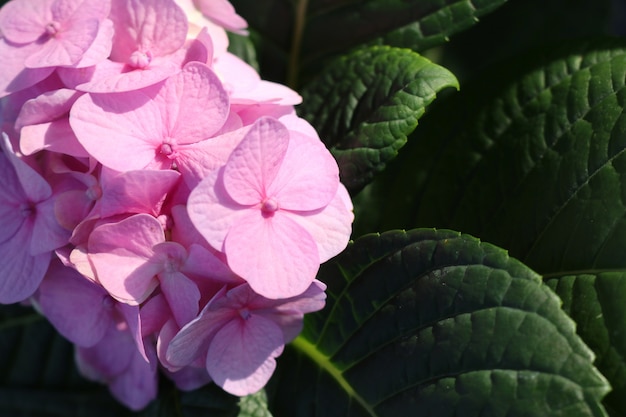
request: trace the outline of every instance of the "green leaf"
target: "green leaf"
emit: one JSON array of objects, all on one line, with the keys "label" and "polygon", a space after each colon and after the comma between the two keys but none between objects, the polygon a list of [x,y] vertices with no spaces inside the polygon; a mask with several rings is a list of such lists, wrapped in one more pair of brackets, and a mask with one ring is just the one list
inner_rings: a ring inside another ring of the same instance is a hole
[{"label": "green leaf", "polygon": [[413,131],[426,108],[435,98],[438,92],[447,87],[458,87],[455,77],[447,70],[427,60],[411,50],[387,47],[372,47],[362,49],[346,57],[340,58],[302,90],[303,102],[298,112],[315,126],[324,142],[338,161],[342,181],[352,193],[358,191],[373,178],[374,174],[382,170],[387,162],[396,156],[398,151],[406,142],[408,134]]},{"label": "green leaf", "polygon": [[261,50],[261,66],[267,78],[284,81],[286,67],[290,66],[292,82],[297,78],[298,72],[311,74],[316,72],[325,61],[367,43],[383,43],[399,47],[406,47],[421,51],[447,41],[450,36],[468,28],[477,22],[478,18],[501,6],[507,0],[367,0],[363,1],[345,0],[296,0],[292,1],[266,0],[261,2],[256,0],[233,0],[232,3],[240,14],[247,20],[253,32],[259,36],[255,39]]},{"label": "green leaf", "polygon": [[412,182],[412,193],[401,204],[411,208],[400,214],[395,210],[401,203],[385,208],[385,217],[380,219],[382,228],[428,226],[453,228],[466,231],[501,246],[542,274],[582,269],[624,267],[626,262],[621,250],[626,246],[626,129],[625,103],[626,47],[623,41],[589,43],[554,50],[547,56],[522,58],[539,65],[491,96],[483,87],[484,81],[458,95],[457,102],[434,115],[426,129],[415,132],[429,140],[414,141],[414,146],[402,155],[398,170],[382,181],[381,188],[402,180],[404,186]]},{"label": "green leaf", "polygon": [[480,0],[476,1],[458,0],[371,0],[362,2],[346,1],[311,1],[302,44],[304,66],[334,53],[345,51],[360,44],[374,40],[379,43],[421,51],[446,42],[450,36],[469,28],[477,22],[479,17],[494,10],[506,2],[506,0]]},{"label": "green leaf", "polygon": [[305,329],[281,358],[278,374],[273,381],[279,394],[270,405],[275,415],[302,416],[400,416],[404,415],[469,416],[605,416],[600,400],[609,389],[605,380],[592,364],[593,354],[575,333],[574,324],[560,307],[560,299],[542,282],[541,277],[497,247],[453,231],[420,229],[407,232],[388,232],[359,239],[334,260],[323,265],[318,278],[328,284],[328,307],[305,318]]},{"label": "green leaf", "polygon": [[[377,220],[373,213],[363,213],[368,224],[384,228],[427,226],[454,228],[471,233],[505,248],[536,271],[553,279],[602,271],[622,274],[626,269],[626,101],[626,42],[619,40],[601,40],[556,48],[543,54],[523,57],[492,72],[508,79],[504,87],[485,88],[487,78],[464,90],[422,124],[425,129],[418,132],[429,140],[411,142],[416,145],[400,156],[401,161],[380,183],[373,185],[364,198],[369,205],[377,205],[381,213]],[[611,332],[626,333],[626,305],[624,296],[617,291],[597,300],[595,310],[589,309],[584,297],[595,298],[594,288],[587,286],[588,293],[573,299],[569,310],[582,329],[596,320],[596,311],[611,307],[616,318]],[[597,338],[589,331],[580,330],[583,338],[594,350],[598,358],[597,366],[617,389],[623,385],[623,378],[615,369],[617,356],[621,367],[626,357],[626,346],[609,337]],[[626,415],[626,402],[617,394],[609,401],[616,412]],[[404,193],[401,201],[389,198],[400,190]]]},{"label": "green leaf", "polygon": [[253,41],[251,40],[250,36],[241,35],[228,32],[228,36],[229,42],[228,51],[239,57],[251,66],[258,72],[259,70],[259,66]]},{"label": "green leaf", "polygon": [[626,300],[626,271],[589,271],[575,275],[563,275],[547,277],[546,282],[563,300],[563,308],[577,323],[577,331],[593,350],[602,353],[596,362],[596,366],[603,371],[611,382],[612,390],[606,397],[605,402],[610,410],[614,410],[615,415],[624,415],[624,398],[626,398],[626,360],[624,356],[626,349],[626,328],[624,324],[624,300]]},{"label": "green leaf", "polygon": [[267,395],[264,389],[258,392],[258,393],[249,395],[241,398],[239,405],[241,410],[238,417],[273,417],[268,409],[268,402]]},{"label": "green leaf", "polygon": [[625,14],[619,7],[625,3],[611,0],[526,0],[522,1],[510,1],[486,16],[473,28],[444,46],[440,63],[453,71],[460,80],[468,79],[497,62],[525,53],[529,49],[552,44],[558,41],[611,34],[611,23],[616,26],[619,17]]}]

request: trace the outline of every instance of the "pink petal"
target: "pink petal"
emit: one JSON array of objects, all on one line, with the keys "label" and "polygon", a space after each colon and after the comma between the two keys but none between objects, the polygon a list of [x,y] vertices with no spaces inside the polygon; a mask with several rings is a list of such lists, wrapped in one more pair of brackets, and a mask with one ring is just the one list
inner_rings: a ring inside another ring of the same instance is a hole
[{"label": "pink petal", "polygon": [[15,154],[9,139],[7,135],[3,133],[0,145],[4,154],[13,167],[18,180],[30,202],[34,203],[42,201],[50,197],[52,193],[51,187],[44,178]]},{"label": "pink petal", "polygon": [[255,205],[260,203],[268,196],[267,191],[277,175],[288,148],[289,142],[289,134],[285,127],[275,119],[263,118],[256,122],[232,153],[224,169],[224,186],[228,194],[238,203],[244,205]]},{"label": "pink petal", "polygon": [[142,337],[150,336],[161,331],[161,328],[169,321],[171,321],[171,313],[167,301],[163,295],[164,294],[156,294],[148,299],[140,308],[141,330]]},{"label": "pink petal", "polygon": [[197,35],[195,39],[188,40],[185,49],[187,50],[184,62],[186,63],[195,61],[204,63],[210,65],[213,61],[213,41],[206,28],[203,28]]},{"label": "pink petal", "polygon": [[226,391],[234,395],[243,396],[254,393],[263,388],[273,373],[276,366],[275,357],[281,354],[284,344],[282,332],[274,322],[261,316],[251,314],[246,319],[238,317],[230,321],[221,328],[215,336],[209,346],[206,364],[209,374],[214,381]]},{"label": "pink petal", "polygon": [[[205,355],[209,344],[217,331],[234,316],[231,310],[222,309],[215,311],[211,311],[211,303],[210,301],[197,318],[185,325],[171,341],[167,349],[166,359],[169,364],[176,367],[181,367],[189,365],[200,357]],[[213,297],[216,299],[224,296],[225,292],[225,288]]]},{"label": "pink petal", "polygon": [[116,173],[103,168],[101,180],[102,184],[102,196],[98,202],[97,209],[100,216],[105,217],[126,213],[144,213],[158,215],[167,195],[179,181],[180,174],[173,170],[155,171],[141,170]]},{"label": "pink petal", "polygon": [[152,261],[162,263],[164,269],[159,274],[160,287],[163,294],[167,300],[171,310],[180,328],[197,316],[199,309],[200,292],[196,284],[186,276],[180,272],[187,259],[187,252],[180,244],[173,242],[164,242],[156,245],[153,248],[155,255]]},{"label": "pink petal", "polygon": [[177,324],[182,327],[196,317],[199,308],[200,292],[196,284],[182,273],[177,272],[161,272],[159,275],[160,288],[167,300]]},{"label": "pink petal", "polygon": [[227,118],[229,109],[228,95],[223,88],[219,79],[207,65],[197,62],[191,62],[186,65],[180,73],[173,77],[169,78],[155,99],[163,109],[170,136],[177,139],[178,144],[194,143],[212,136],[222,127]]},{"label": "pink petal", "polygon": [[23,189],[8,158],[2,153],[0,153],[0,176],[3,180],[2,187],[0,187],[0,243],[11,239],[28,219],[21,214],[22,204],[26,202],[27,198]]},{"label": "pink petal", "polygon": [[130,305],[123,303],[116,303],[116,309],[121,315],[125,323],[132,338],[139,353],[145,362],[151,362],[150,353],[150,344],[144,343],[142,332],[142,325],[140,312],[140,308],[137,306]]},{"label": "pink petal", "polygon": [[249,129],[243,128],[212,138],[191,144],[178,146],[178,156],[177,161],[179,170],[188,186],[193,189],[211,172],[225,165],[231,153],[243,138]]},{"label": "pink petal", "polygon": [[158,282],[155,277],[162,269],[162,265],[150,262],[153,246],[165,240],[164,233],[158,220],[148,214],[137,214],[116,223],[110,223],[99,226],[94,229],[89,238],[89,258],[96,272],[98,280],[113,297],[123,302],[133,305],[141,304],[157,286]]},{"label": "pink petal", "polygon": [[47,150],[52,152],[56,152],[81,158],[88,157],[88,153],[80,143],[76,137],[67,119],[61,119],[52,122],[26,126],[21,129],[20,134],[20,150],[25,155],[31,155],[42,150]]},{"label": "pink petal", "polygon": [[44,123],[52,121],[66,116],[69,112],[71,107],[81,94],[73,90],[64,88],[62,89],[46,92],[33,99],[29,100],[22,106],[15,124],[18,130],[24,126]]},{"label": "pink petal", "polygon": [[310,233],[317,245],[321,264],[340,253],[347,245],[350,238],[354,216],[349,195],[344,186],[340,184],[336,195],[330,203],[323,209],[307,213],[293,213],[286,210],[281,213],[300,225]]},{"label": "pink petal", "polygon": [[127,330],[120,331],[112,325],[102,341],[93,347],[87,348],[78,348],[76,356],[78,367],[82,374],[88,378],[107,383],[112,394],[125,405],[134,410],[138,410],[144,407],[156,397],[157,386],[156,357],[154,349],[150,350],[148,356],[153,359],[148,364],[137,350],[131,336]]},{"label": "pink petal", "polygon": [[194,0],[195,6],[207,17],[219,25],[231,31],[238,31],[247,28],[247,22],[237,14],[234,7],[230,4],[228,0]]},{"label": "pink petal", "polygon": [[98,32],[93,42],[81,58],[74,66],[76,68],[84,68],[96,65],[106,60],[109,56],[111,52],[114,32],[113,22],[108,19],[100,21]]},{"label": "pink petal", "polygon": [[0,11],[0,29],[3,37],[12,42],[21,44],[34,42],[45,33],[45,26],[52,21],[52,16],[51,7],[55,0],[43,0],[34,2],[26,0],[13,0],[3,5]]},{"label": "pink petal", "polygon": [[42,44],[40,48],[25,60],[25,66],[28,68],[38,68],[60,66],[67,66],[77,64],[96,38],[99,30],[99,21],[95,19],[87,19],[73,22],[70,30],[63,30]]},{"label": "pink petal", "polygon": [[112,0],[111,18],[114,22],[116,34],[111,59],[115,61],[126,63],[132,53],[138,50],[151,53],[155,57],[171,54],[182,47],[185,41],[187,32],[187,20],[183,11],[172,0]]},{"label": "pink petal", "polygon": [[214,69],[220,76],[224,84],[229,92],[232,104],[243,104],[248,105],[260,103],[273,103],[283,105],[293,105],[300,104],[302,100],[301,96],[296,92],[284,85],[262,80],[255,69],[234,54],[226,53],[215,62]]},{"label": "pink petal", "polygon": [[190,194],[187,207],[189,217],[197,230],[207,241],[212,247],[219,251],[223,251],[223,244],[229,230],[248,209],[234,201],[225,190],[222,179],[224,170],[220,169],[209,174]]},{"label": "pink petal", "polygon": [[51,259],[51,253],[44,253],[33,256],[25,249],[30,245],[31,235],[31,231],[26,221],[21,228],[14,234],[12,238],[0,243],[0,250],[3,255],[3,261],[0,265],[0,303],[5,304],[9,304],[23,301],[32,295],[40,285]]},{"label": "pink petal", "polygon": [[173,223],[171,230],[171,240],[179,243],[188,249],[193,243],[201,246],[206,246],[207,244],[206,240],[202,236],[195,228],[191,222],[185,206],[179,204],[171,207],[171,215]]},{"label": "pink petal", "polygon": [[205,280],[209,279],[217,283],[233,285],[239,284],[243,282],[238,276],[233,273],[226,263],[213,253],[202,246],[197,244],[192,244],[189,249],[189,257],[183,268],[183,272],[197,277],[201,277]]},{"label": "pink petal", "polygon": [[25,67],[24,62],[39,46],[35,44],[16,45],[8,43],[3,37],[0,37],[0,62],[2,62],[2,71],[0,71],[0,98],[25,89],[34,85],[45,79],[54,72],[55,67],[31,69]]},{"label": "pink petal", "polygon": [[56,197],[54,210],[55,216],[59,224],[65,229],[72,230],[87,217],[93,206],[93,200],[88,196],[86,191],[84,189],[80,190],[69,190],[62,193]]},{"label": "pink petal", "polygon": [[35,213],[32,234],[32,238],[29,249],[31,254],[36,255],[42,253],[50,252],[58,248],[67,244],[71,235],[70,231],[61,226],[56,217],[55,210],[55,199],[48,199],[36,205],[36,215]]},{"label": "pink petal", "polygon": [[39,288],[37,301],[45,315],[60,333],[75,344],[85,347],[93,346],[102,338],[112,322],[111,316],[114,303],[103,288],[86,279],[76,271],[71,268],[65,267],[58,262],[52,262],[46,276]]},{"label": "pink petal", "polygon": [[[231,111],[237,114],[240,118],[244,126],[253,124],[257,119],[264,117],[272,117],[281,120],[284,116],[294,114],[295,110],[293,106],[284,106],[272,103],[258,103],[253,105],[247,104],[241,104],[231,103]],[[289,126],[288,130],[292,130]]]},{"label": "pink petal", "polygon": [[82,374],[88,378],[104,382],[121,373],[128,368],[136,350],[132,337],[127,330],[118,330],[116,323],[112,322],[108,328],[103,338],[96,345],[89,347],[78,347],[76,351],[77,364]]},{"label": "pink petal", "polygon": [[302,330],[304,314],[321,310],[325,305],[326,294],[324,293],[326,286],[322,283],[318,281],[314,281],[308,289],[303,294],[284,300],[269,300],[274,302],[265,306],[258,304],[258,299],[254,300],[250,305],[251,309],[256,308],[255,313],[270,319],[276,323],[282,330],[285,344],[296,338]]},{"label": "pink petal", "polygon": [[339,173],[336,161],[320,140],[303,135],[298,132],[290,132],[289,147],[275,180],[267,187],[267,194],[274,197],[277,201],[280,209],[305,211],[318,209],[327,205],[335,195],[339,182]]},{"label": "pink petal", "polygon": [[134,91],[151,86],[164,80],[180,71],[185,51],[181,50],[172,55],[161,57],[155,57],[147,68],[141,69],[134,69],[125,64],[106,60],[101,62],[94,67],[82,68],[83,72],[76,72],[76,69],[60,69],[63,79],[71,86],[75,86],[77,90],[92,93],[110,93]]},{"label": "pink petal", "polygon": [[286,298],[298,295],[305,291],[313,281],[319,267],[319,257],[316,244],[310,234],[294,221],[278,212],[272,217],[264,218],[259,210],[250,210],[233,224],[226,238],[224,246],[229,266],[237,274],[246,280],[255,292],[267,298]]},{"label": "pink petal", "polygon": [[158,377],[156,363],[156,355],[153,353],[154,349],[151,345],[151,357],[153,357],[150,363],[146,362],[141,355],[135,351],[132,357],[128,368],[121,374],[116,376],[113,380],[109,382],[109,388],[113,396],[133,411],[138,411],[144,408],[157,397],[158,387]]},{"label": "pink petal", "polygon": [[104,165],[117,171],[125,171],[142,169],[154,159],[156,150],[166,135],[163,129],[163,123],[158,107],[143,90],[130,93],[92,95],[88,94],[79,98],[74,105],[70,113],[70,123],[79,141],[91,155]]}]

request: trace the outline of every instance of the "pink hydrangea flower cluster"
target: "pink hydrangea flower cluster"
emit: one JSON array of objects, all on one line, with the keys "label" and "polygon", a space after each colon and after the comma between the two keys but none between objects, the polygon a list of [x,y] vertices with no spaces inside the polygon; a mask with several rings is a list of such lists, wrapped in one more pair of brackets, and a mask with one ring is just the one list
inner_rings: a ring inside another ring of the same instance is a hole
[{"label": "pink hydrangea flower cluster", "polygon": [[285,344],[298,335],[304,314],[321,309],[325,302],[325,285],[315,279],[319,265],[340,252],[348,242],[353,218],[351,200],[339,180],[337,165],[311,126],[294,114],[301,97],[285,86],[262,80],[251,67],[227,51],[226,30],[245,32],[246,23],[226,0],[11,0],[0,9],[0,126],[2,133],[0,160],[0,247],[4,256],[0,269],[0,303],[31,302],[63,335],[75,344],[78,367],[86,377],[107,383],[113,395],[132,409],[141,409],[156,396],[158,373],[171,378],[181,389],[190,390],[212,381],[234,395],[246,395],[261,389],[272,374]]}]

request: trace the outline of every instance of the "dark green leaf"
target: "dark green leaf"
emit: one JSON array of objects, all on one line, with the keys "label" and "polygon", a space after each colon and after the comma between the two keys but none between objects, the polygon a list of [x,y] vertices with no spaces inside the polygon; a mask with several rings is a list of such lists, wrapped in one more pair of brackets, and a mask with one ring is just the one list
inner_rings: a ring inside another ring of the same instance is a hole
[{"label": "dark green leaf", "polygon": [[[368,191],[364,198],[379,202],[381,228],[427,226],[458,228],[479,236],[507,249],[535,270],[554,279],[582,274],[586,271],[613,271],[620,275],[626,268],[626,138],[626,43],[616,40],[594,42],[557,48],[542,56],[531,56],[513,62],[523,68],[529,62],[536,66],[519,77],[513,72],[505,87],[489,90],[485,80],[459,94],[455,103],[444,108],[420,126],[427,129],[418,132],[428,138],[401,155],[404,164]],[[595,338],[588,323],[597,322],[596,312],[610,302],[616,308],[614,326],[610,331],[618,334],[626,332],[626,303],[618,291],[597,300],[595,311],[583,302],[585,296],[595,300],[595,289],[587,285],[588,293],[573,299],[569,310],[580,326],[582,336],[598,355],[597,366],[617,389],[623,386],[623,378],[616,370],[616,354],[621,368],[626,357],[626,346],[609,337]],[[613,400],[611,408],[626,416],[626,402]],[[363,213],[370,225],[378,223],[372,213]],[[402,201],[384,197],[392,196],[400,190],[404,192]],[[506,75],[511,68],[493,72]]]},{"label": "dark green leaf", "polygon": [[407,49],[384,47],[371,47],[363,49],[336,61],[302,91],[304,102],[300,108],[300,114],[311,122],[317,129],[322,139],[338,161],[342,181],[351,192],[356,192],[369,182],[375,173],[383,169],[386,163],[396,156],[398,149],[406,143],[407,135],[417,127],[418,120],[424,113],[427,106],[435,99],[437,92],[447,87],[459,87],[455,78],[450,72]]},{"label": "dark green leaf", "polygon": [[258,36],[256,40],[261,49],[261,67],[271,79],[284,81],[289,70],[294,81],[299,72],[312,74],[317,71],[322,63],[334,56],[343,54],[360,45],[373,42],[411,48],[421,51],[444,42],[452,35],[466,29],[476,23],[480,17],[502,5],[507,0],[367,0],[363,1],[345,0],[334,1],[322,0],[296,0],[292,1],[270,0],[232,0],[233,4],[241,15],[246,18],[251,28]]},{"label": "dark green leaf", "polygon": [[608,390],[607,382],[592,365],[593,355],[575,333],[574,324],[560,307],[560,301],[535,273],[497,247],[455,232],[420,229],[407,232],[390,232],[361,238],[335,259],[322,267],[319,277],[328,284],[328,308],[306,317],[305,331],[291,346],[281,360],[275,384],[279,393],[271,405],[277,416],[401,416],[405,415],[446,416],[605,416],[600,400]]},{"label": "dark green leaf", "polygon": [[605,401],[609,408],[615,411],[616,415],[624,415],[624,398],[626,398],[626,359],[623,354],[626,350],[626,328],[624,324],[624,300],[626,300],[626,271],[590,271],[577,275],[567,275],[547,277],[546,282],[563,299],[563,308],[577,323],[577,331],[581,336],[594,351],[601,352],[595,365],[604,372],[611,382],[612,390],[607,396]]},{"label": "dark green leaf", "polygon": [[584,37],[604,35],[617,31],[611,28],[611,21],[617,22],[624,13],[616,6],[626,4],[621,0],[524,0],[522,1],[510,1],[486,16],[473,28],[454,38],[444,46],[440,64],[452,70],[462,82],[478,74],[490,65],[507,58],[516,57],[532,48],[549,45],[567,39],[578,39]]}]

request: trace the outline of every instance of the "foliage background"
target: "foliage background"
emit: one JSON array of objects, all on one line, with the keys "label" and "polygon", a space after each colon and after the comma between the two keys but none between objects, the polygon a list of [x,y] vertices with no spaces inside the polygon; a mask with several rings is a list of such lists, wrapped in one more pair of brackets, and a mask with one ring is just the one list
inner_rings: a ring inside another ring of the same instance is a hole
[{"label": "foliage background", "polygon": [[306,99],[297,111],[312,122],[337,158],[355,201],[354,242],[346,252],[322,267],[319,277],[330,285],[327,309],[307,318],[305,331],[281,356],[278,370],[265,392],[240,400],[212,386],[184,394],[163,379],[159,399],[137,414],[116,404],[104,387],[84,381],[74,369],[72,347],[29,307],[0,306],[0,414],[15,416],[192,416],[196,415],[289,416],[505,415],[510,416],[626,416],[626,206],[626,124],[624,120],[624,81],[626,77],[626,6],[619,0],[416,0],[412,1],[292,0],[235,0],[231,1],[250,24],[250,38],[232,37],[232,49],[258,68],[264,78],[293,85]]}]

